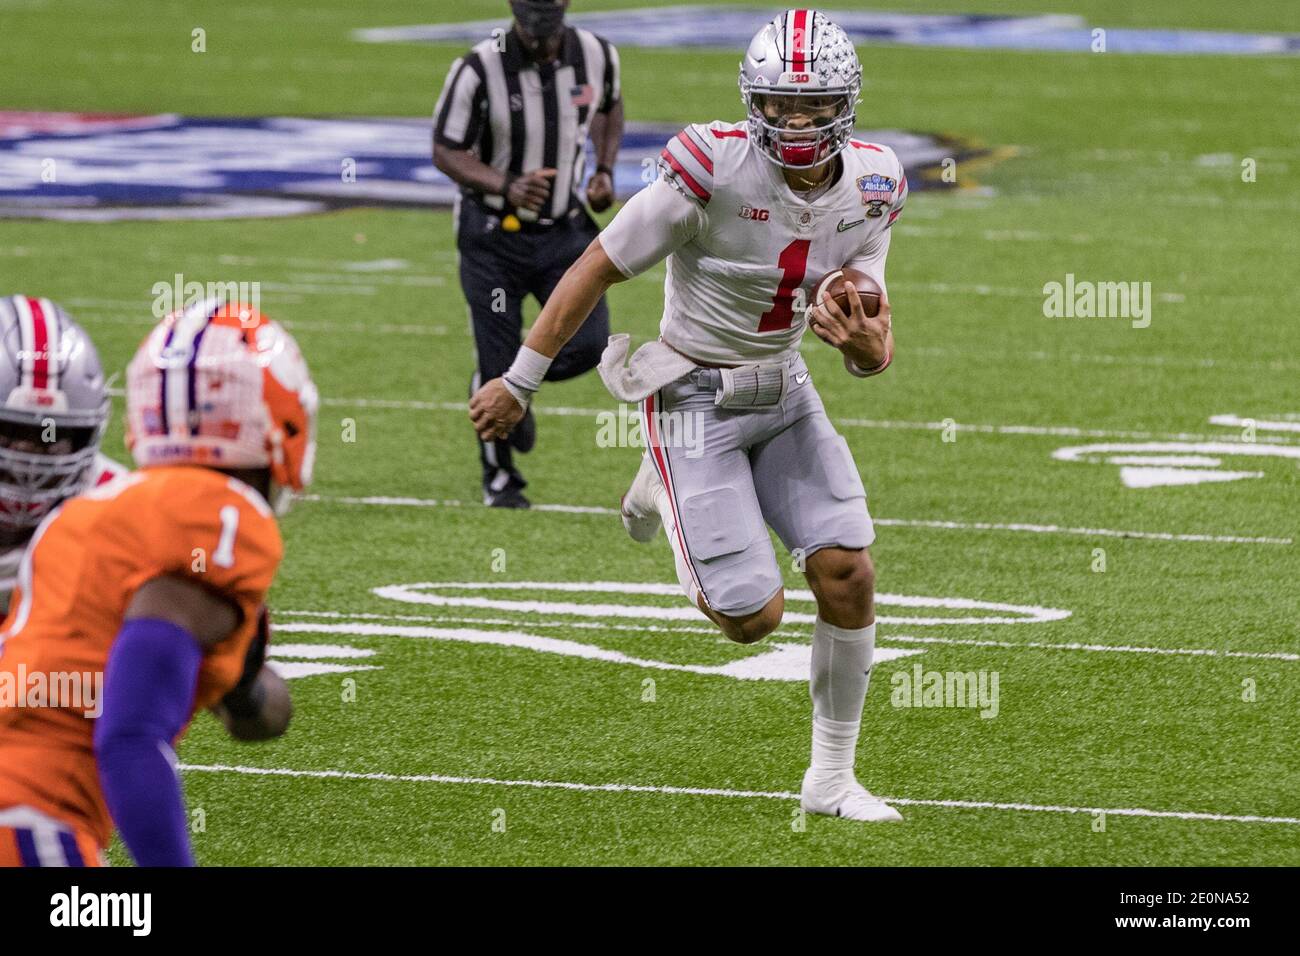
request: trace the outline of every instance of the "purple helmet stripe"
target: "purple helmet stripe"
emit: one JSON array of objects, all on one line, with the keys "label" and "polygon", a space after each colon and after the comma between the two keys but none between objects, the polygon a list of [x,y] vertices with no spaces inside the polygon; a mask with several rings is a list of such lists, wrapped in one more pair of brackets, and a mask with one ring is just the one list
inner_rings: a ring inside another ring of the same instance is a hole
[{"label": "purple helmet stripe", "polygon": [[[164,435],[170,432],[167,404],[167,389],[169,369],[165,361],[161,364],[160,387],[160,398],[161,430]],[[163,344],[161,354],[165,355],[172,342],[176,332],[176,326],[174,322],[168,329]]]},{"label": "purple helmet stripe", "polygon": [[208,316],[203,327],[199,329],[194,338],[187,367],[188,383],[188,395],[187,410],[189,414],[191,435],[197,435],[199,431],[199,417],[193,413],[197,410],[197,361],[203,337],[211,321],[212,315],[218,310],[214,309]]}]

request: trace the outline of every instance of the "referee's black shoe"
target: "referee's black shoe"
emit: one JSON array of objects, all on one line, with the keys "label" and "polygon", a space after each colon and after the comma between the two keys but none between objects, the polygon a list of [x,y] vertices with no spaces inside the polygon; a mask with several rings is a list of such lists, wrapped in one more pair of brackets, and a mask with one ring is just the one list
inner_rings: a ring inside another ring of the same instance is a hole
[{"label": "referee's black shoe", "polygon": [[527,499],[518,488],[511,488],[499,493],[485,492],[485,502],[489,507],[498,508],[517,509],[522,510],[531,508],[531,502]]},{"label": "referee's black shoe", "polygon": [[498,469],[492,478],[485,477],[483,488],[484,492],[484,504],[492,508],[531,509],[531,502],[522,492],[527,483],[517,472]]}]

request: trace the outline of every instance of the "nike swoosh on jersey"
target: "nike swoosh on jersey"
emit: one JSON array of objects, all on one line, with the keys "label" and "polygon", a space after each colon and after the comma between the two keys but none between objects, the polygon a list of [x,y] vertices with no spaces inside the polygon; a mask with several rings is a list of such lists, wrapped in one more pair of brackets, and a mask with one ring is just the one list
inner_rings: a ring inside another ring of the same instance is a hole
[{"label": "nike swoosh on jersey", "polygon": [[846,223],[843,219],[838,223],[838,232],[843,232],[853,228],[865,222],[865,219],[860,219],[850,223]]}]

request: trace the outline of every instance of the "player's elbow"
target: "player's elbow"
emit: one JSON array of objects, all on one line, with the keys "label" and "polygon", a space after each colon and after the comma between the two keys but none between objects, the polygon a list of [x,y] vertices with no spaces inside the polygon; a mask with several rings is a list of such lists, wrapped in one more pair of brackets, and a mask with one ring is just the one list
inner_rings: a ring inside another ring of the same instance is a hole
[{"label": "player's elbow", "polygon": [[579,269],[584,277],[606,289],[617,283],[625,281],[629,278],[607,253],[598,236],[589,245],[575,265],[575,269]]}]

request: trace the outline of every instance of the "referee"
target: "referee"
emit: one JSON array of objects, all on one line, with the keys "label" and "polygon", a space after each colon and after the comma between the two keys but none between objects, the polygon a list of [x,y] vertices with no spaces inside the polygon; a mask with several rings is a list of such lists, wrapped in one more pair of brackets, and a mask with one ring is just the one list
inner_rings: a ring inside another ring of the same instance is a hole
[{"label": "referee", "polygon": [[[510,0],[514,19],[509,32],[498,31],[453,64],[434,112],[434,165],[462,187],[455,213],[461,284],[470,309],[478,362],[469,391],[507,371],[521,343],[523,298],[531,294],[543,305],[572,264],[599,232],[578,194],[586,164],[585,145],[590,134],[596,153],[597,171],[586,187],[586,199],[595,212],[605,212],[613,203],[612,169],[620,147],[624,123],[617,50],[603,38],[563,22],[570,0]],[[527,509],[526,482],[512,461],[512,451],[528,452],[536,439],[532,411],[507,440],[480,443],[485,505]],[[596,367],[609,335],[609,310],[603,298],[579,332],[557,356],[545,378],[564,381]]]}]

